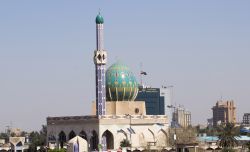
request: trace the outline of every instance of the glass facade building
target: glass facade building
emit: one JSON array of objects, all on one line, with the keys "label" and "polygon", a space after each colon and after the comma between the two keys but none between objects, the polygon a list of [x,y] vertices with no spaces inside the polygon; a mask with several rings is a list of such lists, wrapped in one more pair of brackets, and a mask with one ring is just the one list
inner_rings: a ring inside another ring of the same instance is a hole
[{"label": "glass facade building", "polygon": [[165,115],[165,111],[164,106],[165,108],[164,101],[164,96],[161,96],[160,92],[160,88],[145,88],[139,87],[139,91],[137,96],[135,100],[136,101],[145,101],[146,110],[146,114],[149,115]]}]

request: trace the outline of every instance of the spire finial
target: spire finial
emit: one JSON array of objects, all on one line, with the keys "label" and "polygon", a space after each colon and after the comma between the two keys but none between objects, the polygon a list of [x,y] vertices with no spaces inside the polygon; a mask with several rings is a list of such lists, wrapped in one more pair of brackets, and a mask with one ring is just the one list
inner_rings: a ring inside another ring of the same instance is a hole
[{"label": "spire finial", "polygon": [[99,7],[99,12],[96,18],[96,24],[103,24],[104,22],[104,20],[102,16],[101,15],[101,9]]}]

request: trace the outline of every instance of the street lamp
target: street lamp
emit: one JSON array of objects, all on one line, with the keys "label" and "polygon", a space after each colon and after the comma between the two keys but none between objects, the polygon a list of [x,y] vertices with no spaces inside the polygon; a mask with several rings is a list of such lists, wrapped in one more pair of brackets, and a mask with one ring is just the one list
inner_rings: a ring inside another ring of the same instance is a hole
[{"label": "street lamp", "polygon": [[132,152],[132,140],[131,136],[132,132],[131,125],[131,115],[129,114],[125,114],[125,116],[129,116],[130,121],[129,122],[129,126],[130,140],[130,149]]}]

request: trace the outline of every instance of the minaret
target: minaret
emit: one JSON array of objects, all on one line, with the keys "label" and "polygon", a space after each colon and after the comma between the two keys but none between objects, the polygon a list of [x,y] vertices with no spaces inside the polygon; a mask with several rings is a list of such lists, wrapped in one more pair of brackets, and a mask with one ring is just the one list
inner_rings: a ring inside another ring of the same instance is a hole
[{"label": "minaret", "polygon": [[107,53],[104,49],[103,36],[103,26],[104,20],[100,13],[100,11],[96,18],[95,23],[96,21],[96,49],[94,52],[95,73],[96,77],[96,115],[98,116],[105,115],[106,111],[106,105],[105,107],[106,102],[106,98],[105,75],[105,67],[107,60]]}]

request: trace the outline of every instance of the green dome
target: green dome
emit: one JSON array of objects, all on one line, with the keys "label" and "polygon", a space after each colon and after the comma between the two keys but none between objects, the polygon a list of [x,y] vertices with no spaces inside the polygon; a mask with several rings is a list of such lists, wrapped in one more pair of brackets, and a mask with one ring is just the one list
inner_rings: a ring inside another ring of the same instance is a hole
[{"label": "green dome", "polygon": [[138,84],[135,77],[128,67],[120,62],[117,62],[109,67],[106,72],[106,95],[107,101],[132,101],[136,98],[138,91]]},{"label": "green dome", "polygon": [[97,23],[95,24],[103,24],[104,23],[104,19],[103,18],[100,14],[101,13],[99,13],[96,18],[95,22]]}]

